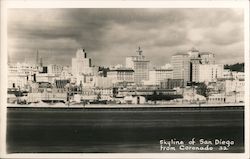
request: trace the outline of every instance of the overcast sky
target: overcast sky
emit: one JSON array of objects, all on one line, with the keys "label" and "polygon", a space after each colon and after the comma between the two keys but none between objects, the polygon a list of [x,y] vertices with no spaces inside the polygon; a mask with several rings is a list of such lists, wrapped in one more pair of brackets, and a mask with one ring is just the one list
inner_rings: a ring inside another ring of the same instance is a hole
[{"label": "overcast sky", "polygon": [[170,57],[177,52],[184,52],[192,47],[196,47],[199,51],[207,51],[215,53],[217,63],[235,63],[244,61],[244,36],[243,9],[10,9],[8,12],[8,51],[11,62],[23,62],[25,61],[34,63],[36,58],[36,49],[38,49],[46,64],[53,63],[67,65],[71,65],[71,59],[75,54],[77,48],[85,48],[89,56],[95,65],[103,65],[107,66],[125,63],[125,57],[136,54],[136,49],[140,45],[143,50],[144,55],[155,65],[163,65],[170,62]]}]

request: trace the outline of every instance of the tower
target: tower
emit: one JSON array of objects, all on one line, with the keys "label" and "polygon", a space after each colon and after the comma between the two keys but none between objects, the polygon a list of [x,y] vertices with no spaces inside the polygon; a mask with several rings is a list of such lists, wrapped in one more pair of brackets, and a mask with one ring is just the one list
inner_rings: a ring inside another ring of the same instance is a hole
[{"label": "tower", "polygon": [[140,84],[142,81],[143,80],[148,80],[149,78],[149,62],[142,53],[143,52],[140,46],[139,45],[138,50],[135,51],[139,54],[136,56],[134,56],[126,57],[126,67],[131,68],[134,70],[134,80],[136,84]]},{"label": "tower", "polygon": [[39,66],[39,61],[40,63],[39,57],[39,53],[37,48],[36,57],[36,65]]},{"label": "tower", "polygon": [[138,55],[141,56],[143,51],[141,49],[139,45],[137,52],[136,50],[137,53],[138,51]]},{"label": "tower", "polygon": [[76,53],[76,57],[72,58],[72,72],[74,76],[77,76],[83,74],[88,75],[93,74],[93,70],[91,66],[91,59],[87,57],[87,53],[86,53],[85,49],[78,49]]},{"label": "tower", "polygon": [[182,53],[178,53],[174,55],[171,58],[171,63],[173,67],[173,79],[182,79],[184,81],[184,85],[186,85],[190,80],[190,59],[189,54]]}]

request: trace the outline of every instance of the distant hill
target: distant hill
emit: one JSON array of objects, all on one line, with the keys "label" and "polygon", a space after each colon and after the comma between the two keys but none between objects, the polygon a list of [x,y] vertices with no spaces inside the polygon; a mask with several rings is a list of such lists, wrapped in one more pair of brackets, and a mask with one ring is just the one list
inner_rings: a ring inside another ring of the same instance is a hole
[{"label": "distant hill", "polygon": [[224,65],[224,69],[230,69],[231,71],[244,72],[244,63],[235,63],[237,64],[228,65]]}]

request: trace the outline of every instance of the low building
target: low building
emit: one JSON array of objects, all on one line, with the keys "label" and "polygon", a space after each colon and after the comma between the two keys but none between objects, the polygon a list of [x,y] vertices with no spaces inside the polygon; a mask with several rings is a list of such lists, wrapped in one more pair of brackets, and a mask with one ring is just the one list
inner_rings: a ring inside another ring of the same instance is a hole
[{"label": "low building", "polygon": [[168,79],[166,80],[165,80],[161,82],[160,83],[160,88],[163,89],[168,89],[179,88],[177,87],[181,88],[184,87],[184,80],[182,79]]},{"label": "low building", "polygon": [[218,93],[216,94],[210,94],[208,98],[208,103],[211,104],[219,104],[226,103],[226,96],[222,93]]},{"label": "low building", "polygon": [[112,69],[107,72],[107,77],[112,79],[112,82],[115,83],[126,81],[127,82],[134,82],[134,70],[130,68],[115,68],[117,69]]},{"label": "low building", "polygon": [[27,100],[27,102],[39,102],[44,100],[48,100],[46,101],[50,100],[53,101],[51,100],[57,101],[55,100],[60,101],[66,101],[67,99],[67,93],[60,93],[44,92],[39,92],[37,93],[28,93]]},{"label": "low building", "polygon": [[28,75],[32,75],[34,74],[39,72],[37,71],[39,71],[37,66],[32,64],[24,63],[18,63],[14,64],[9,64],[8,67],[8,74],[21,74]]},{"label": "low building", "polygon": [[124,102],[127,104],[145,104],[146,102],[146,101],[145,97],[141,96],[125,96],[124,98]]},{"label": "low building", "polygon": [[40,73],[36,74],[36,82],[46,82],[53,83],[57,76],[55,74],[43,73]]},{"label": "low building", "polygon": [[95,80],[95,85],[94,86],[98,88],[112,88],[113,86],[112,79],[114,78],[108,77],[102,77],[98,76],[94,78]]},{"label": "low building", "polygon": [[151,84],[156,85],[160,85],[160,81],[161,82],[168,79],[172,79],[173,77],[173,71],[174,70],[170,69],[156,68],[158,69],[150,70],[149,73],[149,80]]},{"label": "low building", "polygon": [[225,89],[226,95],[231,94],[232,92],[241,93],[239,92],[244,92],[245,90],[245,81],[243,80],[225,80]]},{"label": "low building", "polygon": [[50,74],[55,74],[57,76],[61,75],[61,74],[63,70],[63,66],[54,64],[51,64],[47,66],[47,72]]},{"label": "low building", "polygon": [[177,94],[176,91],[171,89],[172,90],[166,89],[122,89],[118,90],[117,98],[118,97],[133,96],[141,96],[152,95],[153,93],[165,95],[175,95]]},{"label": "low building", "polygon": [[102,96],[108,96],[112,97],[113,95],[113,89],[111,88],[94,88],[94,94]]},{"label": "low building", "polygon": [[74,81],[76,85],[82,85],[84,87],[89,87],[91,88],[95,86],[95,77],[92,75],[80,74],[82,75],[75,76],[77,77],[73,80],[71,81]]},{"label": "low building", "polygon": [[203,65],[199,65],[199,73],[198,78],[199,76],[199,82],[207,82],[205,83],[212,82],[216,82],[218,78],[222,78],[223,77],[223,73],[224,67],[222,64],[201,64]]},{"label": "low building", "polygon": [[183,100],[184,102],[193,103],[205,102],[206,101],[206,97],[205,97],[201,95],[197,94],[197,90],[193,87],[189,87],[187,88],[183,88],[182,90]]},{"label": "low building", "polygon": [[232,79],[237,80],[244,80],[245,76],[244,72],[230,71],[230,69],[224,69],[223,74],[223,79],[226,80],[234,80]]},{"label": "low building", "polygon": [[63,93],[67,92],[67,90],[66,86],[69,82],[70,84],[70,80],[55,80],[53,90],[54,93]]},{"label": "low building", "polygon": [[23,90],[25,86],[26,85],[28,84],[29,76],[28,76],[24,74],[9,74],[8,77],[8,88],[21,88],[19,89]]}]

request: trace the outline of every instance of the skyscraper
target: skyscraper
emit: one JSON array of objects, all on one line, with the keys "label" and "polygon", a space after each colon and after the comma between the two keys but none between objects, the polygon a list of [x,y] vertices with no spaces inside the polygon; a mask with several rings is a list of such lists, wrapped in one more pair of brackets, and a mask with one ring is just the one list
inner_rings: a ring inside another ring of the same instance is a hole
[{"label": "skyscraper", "polygon": [[74,76],[83,75],[89,75],[93,73],[93,70],[91,66],[91,59],[89,58],[87,58],[87,54],[84,49],[78,49],[76,53],[76,57],[72,58],[72,73]]},{"label": "skyscraper", "polygon": [[188,52],[190,59],[190,81],[193,82],[198,82],[199,80],[199,65],[201,64],[201,60],[199,50],[198,50],[194,48],[193,48],[188,51]]},{"label": "skyscraper", "polygon": [[189,54],[183,53],[178,53],[174,55],[171,58],[171,62],[173,69],[173,79],[183,79],[184,81],[185,86],[190,80],[190,58]]},{"label": "skyscraper", "polygon": [[201,54],[200,52],[201,63],[204,64],[215,64],[215,55],[213,53],[209,52],[202,52]]},{"label": "skyscraper", "polygon": [[143,52],[139,46],[137,51],[135,51],[139,54],[136,56],[134,56],[126,57],[126,67],[128,68],[132,68],[134,71],[134,80],[136,84],[140,84],[142,81],[143,80],[148,80],[149,78],[149,60],[146,60],[145,56],[141,53]]}]

